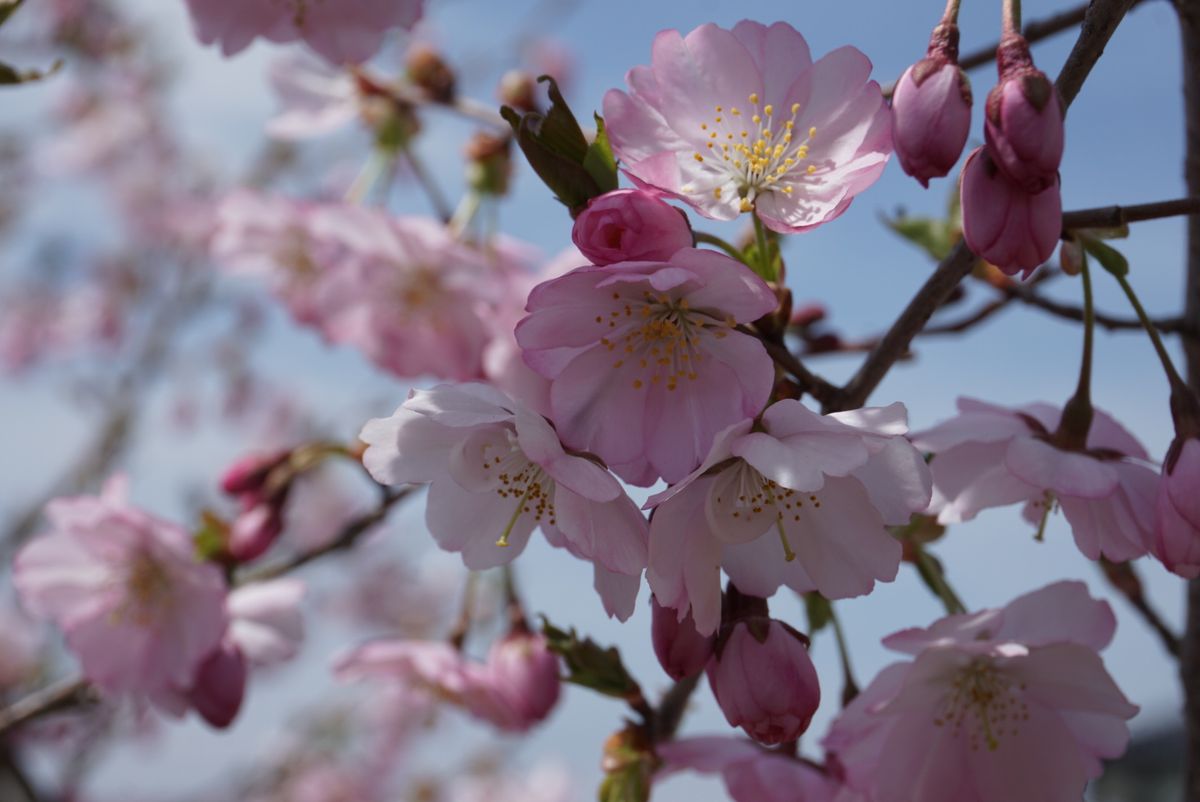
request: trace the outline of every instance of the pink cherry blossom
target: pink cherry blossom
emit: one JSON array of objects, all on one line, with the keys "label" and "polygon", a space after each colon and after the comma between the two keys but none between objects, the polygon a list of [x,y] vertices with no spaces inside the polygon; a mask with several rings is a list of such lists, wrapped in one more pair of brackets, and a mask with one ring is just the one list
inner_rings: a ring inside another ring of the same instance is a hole
[{"label": "pink cherry blossom", "polygon": [[369,472],[383,484],[430,483],[425,522],[442,549],[461,553],[466,567],[476,570],[509,563],[521,553],[534,529],[541,527],[553,544],[568,545],[573,553],[629,580],[614,587],[597,587],[609,610],[628,618],[630,584],[634,594],[646,561],[646,522],[615,478],[593,460],[566,452],[552,426],[542,417],[522,407],[486,384],[472,383],[417,391],[389,418],[369,420],[359,437],[369,445],[362,459]]},{"label": "pink cherry blossom", "polygon": [[845,769],[848,783],[878,802],[900,802],[918,798],[926,802],[1054,802],[1081,798],[1087,781],[1101,774],[1102,760],[1121,756],[1130,736],[1125,722],[1137,712],[1108,675],[1097,652],[1110,642],[1116,622],[1107,603],[1092,599],[1081,582],[1059,582],[1018,598],[1004,608],[943,618],[927,629],[904,630],[883,641],[887,647],[915,656],[914,661],[890,664],[838,717],[824,743]]},{"label": "pink cherry blossom", "polygon": [[297,654],[304,637],[304,621],[301,604],[305,591],[305,584],[297,579],[283,578],[240,586],[229,594],[226,606],[230,620],[228,638],[254,666],[265,666],[289,660]]},{"label": "pink cherry blossom", "polygon": [[741,728],[751,737],[763,744],[774,745],[796,740],[806,731],[820,700],[819,681],[807,649],[807,639],[779,621],[765,618],[752,618],[736,622],[727,636],[723,635],[715,655],[706,670],[710,685],[720,707],[730,725]]},{"label": "pink cherry blossom", "polygon": [[1200,450],[1200,439],[1193,437],[1174,444],[1164,464],[1155,499],[1154,533],[1149,545],[1150,551],[1172,572],[1189,579],[1200,577]]},{"label": "pink cherry blossom", "polygon": [[32,540],[16,556],[13,581],[27,610],[39,618],[50,619],[65,632],[68,647],[80,658],[85,676],[104,691],[113,694],[137,694],[169,706],[174,689],[190,687],[200,664],[216,649],[227,627],[225,582],[217,566],[196,562],[190,537],[182,528],[157,518],[128,503],[123,480],[111,480],[102,495],[55,499],[46,507],[52,531]]},{"label": "pink cherry blossom", "polygon": [[773,310],[778,302],[768,286],[742,264],[716,252],[688,248],[676,252],[668,262],[626,262],[577,269],[560,278],[538,285],[529,296],[527,317],[518,324],[515,334],[529,366],[551,380],[551,415],[567,446],[599,455],[620,477],[633,484],[648,485],[660,476],[669,482],[680,480],[704,458],[716,433],[733,423],[755,416],[764,407],[774,382],[774,364],[757,338],[734,330],[737,323],[749,323]]},{"label": "pink cherry blossom", "polygon": [[339,129],[353,122],[359,116],[361,97],[356,80],[349,72],[332,68],[323,62],[300,51],[276,59],[269,68],[270,83],[282,106],[276,115],[267,125],[266,131],[272,137],[283,140],[298,140],[321,136]]},{"label": "pink cherry blossom", "polygon": [[1020,273],[1026,278],[1052,255],[1061,235],[1062,223],[1061,193],[1057,181],[1036,194],[1028,193],[999,170],[986,147],[972,151],[964,165],[960,180],[964,240],[972,251],[1009,275]]},{"label": "pink cherry blossom", "polygon": [[805,38],[785,22],[769,26],[742,20],[730,31],[708,23],[683,36],[673,29],[659,33],[652,46],[652,65],[635,67],[625,76],[630,91],[610,90],[604,98],[604,118],[613,149],[626,172],[641,184],[652,186],[686,201],[704,216],[727,221],[753,209],[770,229],[786,234],[812,228],[840,216],[857,194],[871,185],[881,175],[891,148],[889,117],[878,83],[868,79],[872,64],[859,50],[845,45],[813,63]]},{"label": "pink cherry blossom", "polygon": [[658,193],[639,189],[624,189],[613,191],[592,199],[576,219],[572,232],[573,242],[592,263],[600,265],[626,261],[666,261],[679,249],[693,247],[693,236],[686,218],[681,212],[660,199]]},{"label": "pink cherry blossom", "polygon": [[651,520],[648,580],[656,597],[662,605],[675,608],[681,620],[690,609],[700,633],[712,633],[720,622],[720,567],[743,592],[766,599],[784,584],[798,592],[818,590],[829,599],[868,594],[876,580],[891,581],[898,570],[902,548],[884,527],[908,522],[912,513],[923,509],[930,499],[930,477],[922,458],[903,437],[907,430],[906,411],[901,404],[821,416],[792,399],[769,406],[757,426],[746,420],[721,432],[704,462],[686,479],[650,499],[647,505],[656,507]]},{"label": "pink cherry blossom", "polygon": [[850,795],[838,796],[841,789],[837,781],[811,764],[782,753],[765,749],[747,739],[709,736],[678,739],[658,745],[655,749],[663,764],[656,777],[656,783],[676,772],[688,769],[702,773],[716,773],[721,775],[730,797],[737,802],[852,802]]},{"label": "pink cherry blossom", "polygon": [[335,64],[364,62],[379,50],[388,31],[396,27],[411,28],[422,15],[423,0],[266,0],[187,0],[197,38],[206,45],[219,44],[224,55],[231,56],[243,50],[258,36],[279,43],[302,40],[321,56]]},{"label": "pink cherry blossom", "polygon": [[1143,555],[1153,538],[1154,498],[1158,483],[1156,473],[1144,464],[1147,454],[1134,437],[1105,412],[1096,409],[1085,451],[1064,451],[1054,445],[1052,434],[1058,427],[1061,409],[1043,402],[1018,408],[1006,408],[971,399],[959,398],[959,415],[912,437],[915,447],[936,454],[930,465],[935,484],[930,509],[942,524],[970,520],[983,509],[1025,502],[1024,517],[1036,527],[1055,509],[1061,509],[1071,527],[1078,548],[1091,560],[1103,556],[1118,563]]}]

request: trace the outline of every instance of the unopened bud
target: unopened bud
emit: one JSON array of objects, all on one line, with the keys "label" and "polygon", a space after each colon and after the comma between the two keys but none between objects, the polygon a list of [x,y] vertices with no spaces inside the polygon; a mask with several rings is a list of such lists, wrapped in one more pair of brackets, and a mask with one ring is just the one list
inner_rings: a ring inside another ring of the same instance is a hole
[{"label": "unopened bud", "polygon": [[1057,185],[1064,144],[1063,108],[1054,84],[1033,63],[1026,40],[1018,35],[1008,35],[1002,41],[996,56],[1001,79],[987,97],[985,120],[985,138],[988,148],[1000,169],[1027,193],[1036,194]]},{"label": "unopened bud", "polygon": [[432,100],[442,103],[449,103],[455,98],[456,77],[453,71],[435,48],[428,44],[420,43],[409,48],[406,59],[406,71],[408,79],[416,86],[424,90]]},{"label": "unopened bud", "polygon": [[501,103],[523,112],[537,111],[536,92],[536,81],[533,75],[523,70],[513,69],[505,73],[501,78],[497,87],[497,96]]},{"label": "unopened bud", "polygon": [[927,188],[929,179],[946,176],[962,153],[970,129],[972,96],[968,79],[957,63],[958,26],[948,23],[939,25],[934,31],[926,57],[909,67],[897,82],[892,97],[892,129],[893,143],[902,168]]},{"label": "unopened bud", "polygon": [[715,635],[704,636],[697,632],[694,619],[690,611],[683,620],[679,621],[676,609],[661,606],[652,596],[652,644],[660,665],[671,678],[677,681],[696,674],[703,670],[712,656],[715,648]]},{"label": "unopened bud", "polygon": [[248,671],[246,661],[239,648],[231,643],[224,643],[199,666],[192,688],[188,693],[188,700],[193,709],[211,725],[217,728],[227,728],[236,717],[243,702]]}]

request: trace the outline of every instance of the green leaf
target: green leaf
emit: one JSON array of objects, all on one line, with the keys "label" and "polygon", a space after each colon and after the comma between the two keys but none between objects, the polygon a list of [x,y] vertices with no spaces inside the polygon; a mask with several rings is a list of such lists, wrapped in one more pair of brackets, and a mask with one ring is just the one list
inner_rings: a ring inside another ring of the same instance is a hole
[{"label": "green leaf", "polygon": [[7,85],[15,85],[39,81],[47,78],[58,72],[64,64],[59,59],[46,71],[34,70],[20,70],[0,61],[0,86]]},{"label": "green leaf", "polygon": [[604,119],[598,114],[593,114],[597,132],[594,140],[589,146],[582,164],[589,174],[596,182],[601,191],[606,193],[615,190],[618,185],[618,178],[615,160],[606,130]]},{"label": "green leaf", "polygon": [[1085,250],[1089,253],[1111,274],[1118,277],[1126,277],[1129,272],[1129,266],[1127,258],[1114,248],[1099,240],[1090,236],[1080,236],[1079,238]]},{"label": "green leaf", "polygon": [[201,525],[192,535],[193,546],[196,557],[203,562],[208,562],[225,554],[229,531],[228,525],[221,519],[208,511],[204,511],[201,516]]},{"label": "green leaf", "polygon": [[7,20],[22,4],[24,0],[0,0],[0,25],[3,25]]},{"label": "green leaf", "polygon": [[923,250],[934,260],[939,262],[948,256],[961,237],[960,227],[952,218],[944,219],[925,217],[916,217],[902,214],[894,217],[883,216],[882,220],[890,229],[906,240],[914,244]]},{"label": "green leaf", "polygon": [[809,634],[814,634],[829,624],[832,619],[832,609],[829,601],[818,592],[804,593],[804,599],[809,626]]},{"label": "green leaf", "polygon": [[538,80],[548,82],[551,105],[546,113],[530,112],[521,113],[508,106],[501,107],[500,113],[512,127],[515,139],[534,171],[574,215],[578,214],[590,199],[604,193],[608,184],[615,188],[615,168],[611,173],[611,181],[604,167],[604,152],[607,142],[593,151],[576,119],[563,98],[554,79],[549,76],[541,76]]},{"label": "green leaf", "polygon": [[580,639],[574,629],[563,631],[552,625],[547,619],[543,621],[543,633],[551,650],[563,658],[568,670],[567,681],[591,689],[608,696],[627,700],[641,697],[641,688],[624,667],[619,651],[614,647],[601,647],[589,638]]}]

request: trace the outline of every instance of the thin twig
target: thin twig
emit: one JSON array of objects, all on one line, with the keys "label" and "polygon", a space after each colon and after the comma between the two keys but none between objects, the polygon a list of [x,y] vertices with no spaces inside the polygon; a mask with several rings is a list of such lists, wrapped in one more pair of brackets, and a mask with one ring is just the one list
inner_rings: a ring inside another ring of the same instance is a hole
[{"label": "thin twig", "polygon": [[453,215],[453,211],[435,180],[422,161],[413,151],[411,147],[403,149],[403,154],[414,177],[425,193],[436,214],[444,223],[448,223]]},{"label": "thin twig", "polygon": [[735,328],[740,332],[760,340],[770,356],[778,365],[793,376],[799,383],[802,389],[819,402],[825,404],[832,400],[838,391],[837,387],[828,381],[810,371],[784,344],[773,341],[750,328],[740,325]]},{"label": "thin twig", "polygon": [[86,681],[79,677],[69,677],[40,689],[18,700],[6,708],[0,710],[0,738],[12,730],[40,717],[56,711],[73,707],[92,701],[90,687]]},{"label": "thin twig", "polygon": [[1200,198],[1187,197],[1178,199],[1126,206],[1109,206],[1066,212],[1063,216],[1063,229],[1068,230],[1084,228],[1116,228],[1130,223],[1176,216],[1200,215]]}]

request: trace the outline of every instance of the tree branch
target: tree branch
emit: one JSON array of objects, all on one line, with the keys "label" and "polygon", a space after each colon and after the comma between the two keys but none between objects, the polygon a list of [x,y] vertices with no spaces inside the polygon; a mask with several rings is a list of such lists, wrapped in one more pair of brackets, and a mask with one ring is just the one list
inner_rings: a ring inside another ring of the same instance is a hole
[{"label": "tree branch", "polygon": [[[907,352],[912,340],[973,267],[977,259],[964,242],[960,242],[947,258],[942,261],[842,390],[824,406],[825,412],[856,408],[862,406],[896,361]],[[1078,94],[1086,78],[1123,17],[1136,0],[1093,0],[1088,8],[1080,34],[1056,82],[1066,109]]]},{"label": "tree branch", "polygon": [[1063,230],[1086,228],[1116,228],[1130,223],[1175,216],[1200,215],[1200,197],[1188,197],[1178,199],[1128,206],[1109,206],[1066,212],[1063,216]]}]

